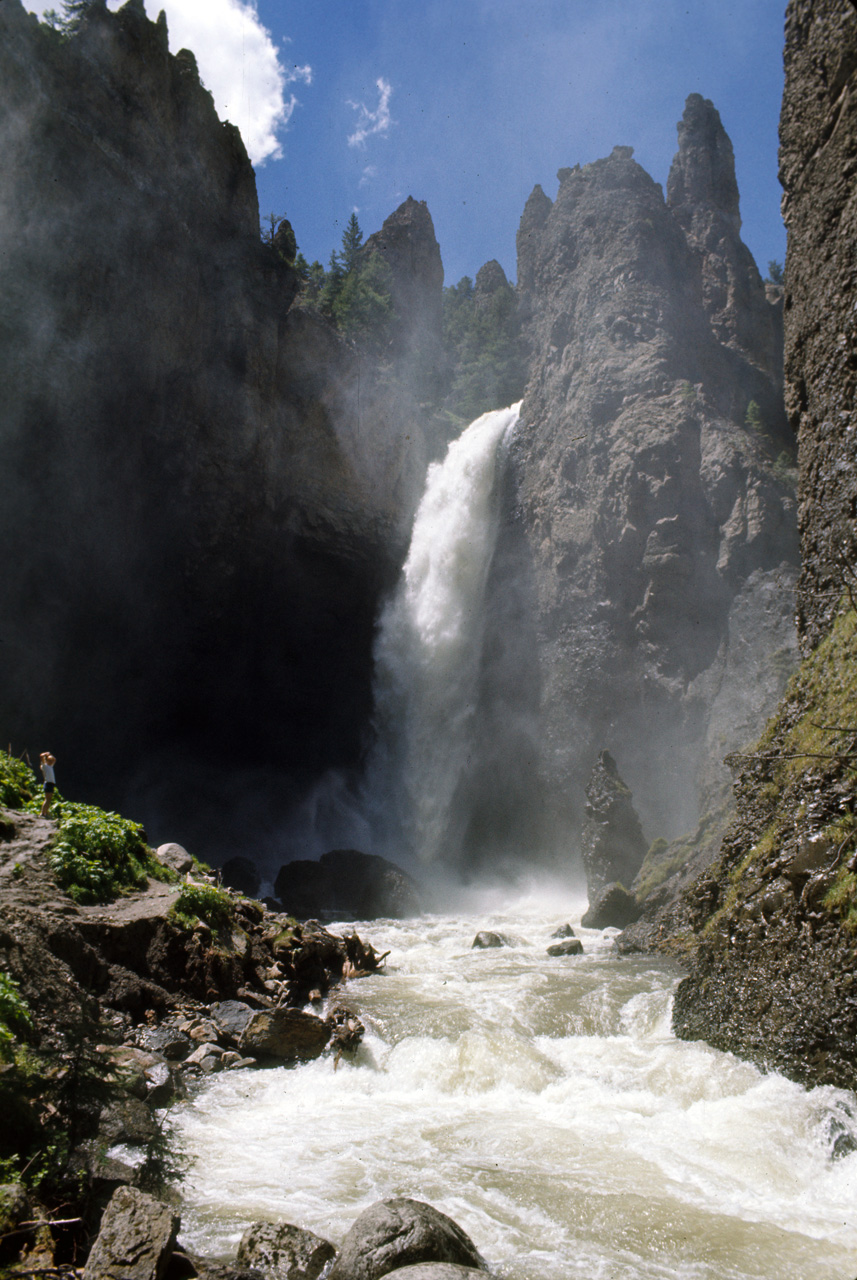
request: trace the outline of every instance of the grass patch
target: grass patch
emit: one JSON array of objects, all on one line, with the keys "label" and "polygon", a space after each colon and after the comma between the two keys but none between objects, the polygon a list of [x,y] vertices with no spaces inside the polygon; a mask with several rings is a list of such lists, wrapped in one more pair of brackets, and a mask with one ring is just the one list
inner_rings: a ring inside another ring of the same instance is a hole
[{"label": "grass patch", "polygon": [[186,927],[193,928],[199,919],[215,930],[222,929],[232,922],[234,911],[234,905],[230,895],[223,890],[210,885],[186,884],[180,894],[170,913],[175,919]]},{"label": "grass patch", "polygon": [[851,934],[857,933],[857,874],[844,868],[838,874],[833,884],[823,899],[823,905],[828,911],[838,914],[844,928]]},{"label": "grass patch", "polygon": [[641,903],[675,873],[679,871],[693,858],[706,848],[718,844],[731,812],[730,808],[725,804],[703,814],[695,831],[669,842],[663,838],[656,839],[650,847],[635,881],[636,900]]}]

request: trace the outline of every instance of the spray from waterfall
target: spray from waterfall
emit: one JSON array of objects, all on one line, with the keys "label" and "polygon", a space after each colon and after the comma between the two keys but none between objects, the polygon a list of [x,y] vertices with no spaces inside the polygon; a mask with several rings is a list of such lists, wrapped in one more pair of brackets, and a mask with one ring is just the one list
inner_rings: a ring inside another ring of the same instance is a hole
[{"label": "spray from waterfall", "polygon": [[455,797],[474,750],[474,728],[485,625],[485,593],[499,526],[500,480],[505,446],[517,422],[520,405],[483,414],[450,446],[444,460],[429,467],[425,491],[415,518],[409,552],[396,592],[383,611],[375,653],[375,713],[377,741],[367,769],[363,806],[381,844],[392,857],[411,856],[425,863],[443,861],[457,853],[465,819],[456,813]]}]

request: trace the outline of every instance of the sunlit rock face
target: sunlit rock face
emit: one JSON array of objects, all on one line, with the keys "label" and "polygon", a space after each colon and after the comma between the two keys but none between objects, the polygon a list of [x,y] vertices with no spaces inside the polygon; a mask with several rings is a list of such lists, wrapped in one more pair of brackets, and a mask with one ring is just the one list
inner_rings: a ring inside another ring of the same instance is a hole
[{"label": "sunlit rock face", "polygon": [[776,702],[794,650],[791,594],[797,554],[795,504],[789,481],[792,441],[782,406],[780,304],[770,302],[753,259],[742,242],[732,148],[712,104],[692,94],[679,127],[679,147],[665,195],[624,146],[585,168],[561,169],[554,203],[537,187],[527,203],[519,230],[518,286],[530,350],[530,375],[516,439],[504,552],[516,566],[521,597],[531,605],[545,776],[557,838],[579,823],[583,787],[599,748],[608,747],[632,790],[648,837],[673,836],[694,824],[701,804],[727,783],[721,759]]},{"label": "sunlit rock face", "polygon": [[[254,176],[237,129],[219,121],[190,54],[169,55],[165,24],[149,22],[138,3],[115,14],[95,8],[79,34],[65,42],[11,0],[0,5],[0,384],[0,508],[2,655],[0,662],[0,722],[16,750],[50,744],[63,765],[62,790],[113,805],[123,803],[186,843],[210,821],[209,835],[233,853],[223,816],[249,805],[254,833],[326,767],[355,764],[371,706],[371,641],[380,592],[396,576],[425,469],[424,448],[408,390],[379,390],[355,353],[323,320],[297,305],[295,272],[260,237]],[[427,327],[432,306],[439,322],[441,279],[430,278],[411,300]],[[419,228],[419,253],[440,258],[429,221]],[[148,799],[142,811],[128,786],[133,778]]]},{"label": "sunlit rock face", "polygon": [[854,293],[857,208],[854,173],[857,162],[857,113],[854,99],[857,64],[857,12],[845,0],[804,1],[787,6],[785,58],[786,80],[780,126],[780,179],[784,186],[783,213],[789,235],[786,265],[786,408],[800,443],[799,517],[803,568],[799,593],[799,628],[807,648],[814,647],[829,630],[844,585],[853,584],[857,544],[857,469],[855,465],[855,390],[857,383],[857,318]]}]

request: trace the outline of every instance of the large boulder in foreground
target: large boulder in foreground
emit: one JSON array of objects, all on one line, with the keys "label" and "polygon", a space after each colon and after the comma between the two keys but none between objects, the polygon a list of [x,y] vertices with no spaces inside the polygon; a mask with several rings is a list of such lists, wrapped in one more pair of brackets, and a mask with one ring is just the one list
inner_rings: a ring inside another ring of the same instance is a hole
[{"label": "large boulder in foreground", "polygon": [[346,1235],[328,1280],[376,1280],[392,1271],[420,1263],[447,1263],[484,1272],[487,1268],[471,1240],[455,1222],[428,1204],[404,1197],[377,1202],[361,1214]]},{"label": "large boulder in foreground", "polygon": [[238,1049],[245,1056],[257,1058],[275,1058],[285,1061],[309,1061],[321,1055],[329,1040],[329,1029],[323,1021],[315,1016],[298,1009],[279,1007],[254,1013],[245,1026],[238,1042]]},{"label": "large boulder in foreground", "polygon": [[300,919],[371,919],[381,917],[400,919],[419,914],[421,909],[416,884],[402,869],[382,857],[350,849],[329,851],[317,861],[295,860],[282,866],[275,882],[275,891],[286,911]]},{"label": "large boulder in foreground", "polygon": [[336,1251],[332,1244],[308,1230],[289,1224],[277,1224],[266,1222],[258,1222],[251,1225],[244,1233],[240,1242],[236,1260],[239,1265],[256,1268],[270,1280],[317,1280],[327,1263],[335,1257]]},{"label": "large boulder in foreground", "polygon": [[632,801],[632,794],[621,777],[614,758],[606,750],[600,752],[586,791],[586,819],[582,839],[582,853],[590,904],[614,881],[626,886],[631,885],[642,865],[647,849],[640,822]]},{"label": "large boulder in foreground", "polygon": [[180,1219],[170,1208],[147,1194],[128,1186],[121,1186],[114,1193],[104,1213],[99,1233],[88,1259],[83,1275],[84,1280],[163,1280],[176,1240]]},{"label": "large boulder in foreground", "polygon": [[475,1280],[485,1280],[486,1272],[477,1269],[450,1263],[428,1262],[396,1269],[393,1273],[387,1273],[391,1280]]}]

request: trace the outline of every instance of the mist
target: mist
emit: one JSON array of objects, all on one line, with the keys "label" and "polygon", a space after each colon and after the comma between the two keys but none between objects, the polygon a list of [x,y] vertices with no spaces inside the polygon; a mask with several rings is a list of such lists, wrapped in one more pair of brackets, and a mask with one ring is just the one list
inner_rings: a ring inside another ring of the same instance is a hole
[{"label": "mist", "polygon": [[[790,598],[796,540],[781,389],[781,314],[741,239],[732,149],[713,103],[689,97],[666,196],[624,145],[591,165],[562,169],[555,200],[536,186],[521,211],[516,287],[493,260],[457,298],[454,326],[431,210],[410,195],[367,237],[358,262],[382,261],[384,327],[345,330],[311,293],[292,256],[261,240],[254,174],[238,130],[220,121],[190,55],[169,53],[166,30],[130,4],[116,13],[97,7],[70,39],[41,25],[15,2],[3,8],[2,228],[0,235],[5,401],[0,432],[0,518],[8,565],[0,584],[3,652],[0,719],[14,752],[54,750],[62,790],[141,819],[152,841],[179,840],[208,862],[249,854],[272,881],[281,863],[348,846],[459,879],[517,876],[539,866],[577,881],[587,778],[601,749],[614,753],[650,840],[687,833],[729,784],[721,761],[774,702],[791,667]],[[500,397],[523,396],[518,424]],[[486,419],[461,412],[481,397]],[[129,106],[121,121],[110,106],[118,94]]]}]

